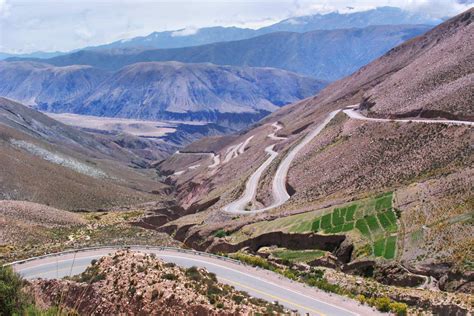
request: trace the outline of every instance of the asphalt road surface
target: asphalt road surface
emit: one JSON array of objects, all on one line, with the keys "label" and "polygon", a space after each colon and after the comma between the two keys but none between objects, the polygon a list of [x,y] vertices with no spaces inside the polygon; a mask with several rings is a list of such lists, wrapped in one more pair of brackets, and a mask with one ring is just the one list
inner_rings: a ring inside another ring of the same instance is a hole
[{"label": "asphalt road surface", "polygon": [[[285,203],[290,197],[287,191],[286,182],[288,171],[292,162],[296,157],[299,151],[321,132],[340,110],[337,110],[330,113],[321,124],[320,124],[312,131],[305,136],[284,158],[281,162],[273,178],[272,187],[273,202],[269,206],[254,210],[246,210],[246,206],[251,202],[256,193],[260,178],[264,171],[276,157],[279,154],[273,151],[273,145],[266,148],[265,151],[269,153],[270,157],[251,175],[246,184],[246,188],[243,195],[237,200],[227,205],[223,208],[224,211],[235,214],[251,214],[260,213],[279,206]],[[278,130],[282,128],[277,124],[272,125]],[[275,133],[273,133],[268,136],[271,138],[275,137]]]},{"label": "asphalt road surface", "polygon": [[457,125],[463,125],[474,126],[474,122],[467,121],[451,120],[437,119],[439,120],[429,119],[392,119],[374,118],[370,118],[363,115],[359,112],[354,109],[346,109],[342,111],[351,118],[361,120],[381,122],[406,122],[429,123],[440,124]]},{"label": "asphalt road surface", "polygon": [[[267,146],[266,150],[271,156],[256,170],[248,180],[246,184],[246,188],[244,194],[237,200],[229,204],[222,209],[227,212],[237,214],[251,214],[260,213],[277,207],[289,200],[290,196],[287,191],[286,184],[288,172],[290,167],[298,152],[320,133],[326,126],[341,110],[337,110],[330,113],[322,123],[318,125],[315,129],[305,136],[301,142],[291,150],[281,162],[274,176],[272,184],[272,190],[273,202],[266,207],[253,210],[246,210],[247,205],[251,202],[255,195],[260,178],[264,171],[279,153],[274,152],[272,147],[270,152]],[[469,121],[422,119],[395,119],[369,118],[364,116],[356,110],[359,105],[352,105],[342,111],[352,119],[381,122],[409,122],[438,124],[461,125],[474,126],[474,122]],[[283,139],[277,136],[273,133],[267,136],[274,140]],[[276,121],[272,126],[278,131],[281,127]]]},{"label": "asphalt road surface", "polygon": [[[220,282],[229,284],[240,290],[246,291],[250,295],[270,301],[276,301],[292,310],[296,310],[303,315],[307,314],[312,315],[379,315],[380,313],[366,306],[361,305],[356,301],[333,294],[329,294],[282,277],[275,273],[220,259],[197,254],[185,253],[174,250],[163,250],[141,247],[133,247],[132,250],[154,253],[160,258],[168,262],[173,262],[182,267],[196,266],[205,268],[209,271],[215,273]],[[13,266],[15,270],[28,279],[41,278],[59,278],[76,274],[84,271],[91,261],[113,252],[115,248],[104,248],[100,249],[88,250],[75,253],[69,253],[56,256],[37,259]]]}]

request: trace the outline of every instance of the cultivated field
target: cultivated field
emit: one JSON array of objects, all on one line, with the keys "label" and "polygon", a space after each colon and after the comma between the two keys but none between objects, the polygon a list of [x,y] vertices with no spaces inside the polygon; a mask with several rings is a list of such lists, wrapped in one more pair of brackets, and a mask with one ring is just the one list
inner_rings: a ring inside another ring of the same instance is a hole
[{"label": "cultivated field", "polygon": [[268,232],[275,231],[281,231],[293,233],[302,233],[313,232],[323,234],[348,234],[354,237],[356,241],[356,256],[368,256],[383,257],[387,259],[394,259],[396,255],[398,226],[397,221],[397,216],[394,211],[392,204],[393,196],[392,191],[384,194],[335,207],[286,217],[270,221],[259,222],[245,226],[230,237],[231,242],[236,242]]}]

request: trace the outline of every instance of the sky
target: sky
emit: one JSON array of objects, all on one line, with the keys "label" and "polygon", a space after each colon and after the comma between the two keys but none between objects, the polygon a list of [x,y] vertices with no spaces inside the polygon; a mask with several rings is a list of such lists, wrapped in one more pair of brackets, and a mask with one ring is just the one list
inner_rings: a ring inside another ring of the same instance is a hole
[{"label": "sky", "polygon": [[464,0],[465,4],[458,3],[459,0],[297,0],[174,0],[163,1],[137,0],[0,0],[0,52],[15,53],[27,53],[37,51],[67,51],[79,48],[107,43],[117,40],[146,35],[155,31],[174,30],[184,29],[184,33],[191,33],[199,28],[218,25],[257,28],[275,23],[283,19],[298,16],[337,11],[344,12],[349,6],[358,10],[364,10],[380,6],[393,6],[412,11],[422,12],[435,17],[453,16],[473,5],[474,0]]}]

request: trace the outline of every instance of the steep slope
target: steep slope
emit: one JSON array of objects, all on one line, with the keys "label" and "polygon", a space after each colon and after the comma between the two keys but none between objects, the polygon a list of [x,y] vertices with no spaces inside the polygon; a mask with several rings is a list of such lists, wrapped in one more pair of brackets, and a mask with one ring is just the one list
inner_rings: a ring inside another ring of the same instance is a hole
[{"label": "steep slope", "polygon": [[148,50],[140,52],[89,51],[81,51],[40,61],[58,66],[79,64],[92,66],[103,69],[114,70],[133,63],[148,61],[177,61],[191,63],[209,62],[221,65],[226,65],[280,68],[311,76],[323,80],[334,80],[350,74],[359,68],[406,40],[430,30],[430,26],[391,25],[387,26],[371,26],[359,29],[355,28],[349,29],[315,31],[304,33],[281,32],[268,34],[245,40],[218,43],[186,48]]},{"label": "steep slope", "polygon": [[272,112],[281,106],[309,96],[319,91],[324,83],[311,78],[280,70],[267,68],[259,68],[218,66],[210,64],[185,64],[174,62],[166,63],[140,63],[125,67],[99,86],[80,106],[76,108],[75,112],[102,116],[155,119],[206,120],[219,122],[221,116],[227,116],[238,121],[241,114],[250,117],[260,118],[267,113]]},{"label": "steep slope", "polygon": [[291,103],[317,93],[325,84],[318,80],[279,69],[242,67],[219,66],[211,64],[184,64],[176,62],[152,63],[137,63],[110,74],[105,71],[87,66],[73,66],[57,67],[45,64],[26,62],[0,62],[0,76],[5,79],[0,84],[0,95],[24,102],[38,109],[53,112],[70,112],[102,116],[147,119],[195,120],[199,121],[222,122],[223,126],[244,127],[283,105]]},{"label": "steep slope", "polygon": [[2,167],[0,174],[0,199],[31,201],[69,210],[106,208],[115,205],[127,205],[160,199],[159,195],[148,193],[152,191],[158,192],[165,186],[154,180],[152,171],[136,169],[140,166],[146,166],[146,162],[120,146],[116,143],[105,138],[99,141],[91,135],[60,123],[36,111],[4,98],[0,98],[0,159]]},{"label": "steep slope", "polygon": [[46,64],[31,62],[0,62],[0,76],[2,79],[0,86],[0,95],[23,103],[27,105],[33,105],[38,107],[51,104],[61,104],[64,106],[80,100],[108,76],[107,72],[93,67],[77,65],[64,67],[56,67]]},{"label": "steep slope", "polygon": [[349,9],[347,13],[334,12],[325,14],[319,14],[290,18],[269,26],[260,28],[255,30],[253,29],[233,27],[207,27],[194,30],[185,29],[170,31],[158,32],[154,32],[146,36],[137,37],[113,42],[109,44],[85,48],[89,50],[123,49],[128,48],[139,48],[148,49],[157,48],[161,49],[168,48],[177,48],[201,45],[219,42],[240,40],[275,32],[287,31],[300,33],[317,30],[328,30],[348,28],[360,28],[375,25],[393,25],[414,24],[435,25],[443,22],[438,19],[431,18],[427,15],[407,11],[394,7],[380,7],[360,12],[352,12]]},{"label": "steep slope", "polygon": [[[263,120],[254,128],[214,150],[222,157],[234,146],[252,137],[243,153],[214,169],[207,168],[209,161],[192,161],[194,165],[205,165],[190,173],[171,176],[183,206],[218,200],[204,212],[184,217],[165,226],[162,230],[179,233],[178,238],[195,247],[233,251],[240,245],[250,245],[256,249],[263,245],[283,243],[274,233],[303,233],[320,232],[326,235],[346,235],[352,247],[340,249],[349,257],[341,257],[341,252],[332,252],[348,271],[352,269],[344,265],[351,261],[366,262],[376,269],[373,275],[384,282],[391,282],[390,275],[382,266],[389,261],[412,272],[435,277],[441,290],[472,292],[472,276],[469,266],[474,259],[469,249],[472,245],[472,201],[473,177],[472,124],[455,125],[435,121],[421,122],[417,112],[412,114],[418,121],[373,121],[349,117],[345,112],[339,112],[320,133],[299,152],[290,167],[286,181],[291,197],[284,205],[259,215],[235,217],[222,211],[224,207],[241,196],[247,180],[268,157],[264,149],[273,144],[278,156],[262,176],[252,207],[269,205],[272,200],[272,180],[282,158],[335,110],[359,104],[363,115],[384,115],[383,108],[390,112],[388,116],[406,116],[406,109],[396,102],[388,108],[377,107],[378,101],[384,97],[383,89],[388,83],[397,82],[396,88],[392,87],[396,95],[410,95],[419,82],[426,84],[417,93],[419,100],[429,100],[423,104],[423,110],[429,113],[450,113],[462,118],[470,118],[474,109],[471,103],[455,84],[447,84],[453,78],[445,73],[445,69],[461,69],[459,77],[468,91],[473,91],[471,54],[474,13],[472,9],[438,26],[426,34],[403,44],[346,78],[328,86],[316,96],[283,108]],[[231,235],[223,239],[214,238],[212,233],[221,229]],[[277,131],[278,141],[267,136],[275,130],[275,121],[282,128]],[[345,227],[343,218],[348,209],[354,210]],[[465,101],[470,105],[452,110],[452,106]],[[354,267],[353,273],[367,273]],[[432,92],[438,89],[438,98]],[[424,78],[439,78],[430,81]]]},{"label": "steep slope", "polygon": [[[457,19],[426,34],[421,42],[416,42],[407,56],[405,47],[413,44],[409,42],[393,51],[385,60],[380,60],[381,64],[388,63],[403,56],[409,57],[409,64],[386,80],[369,91],[365,93],[367,113],[372,116],[399,117],[407,116],[436,117],[474,121],[474,51],[471,45],[474,41],[474,26],[471,10]],[[403,84],[410,81],[410,85]],[[413,78],[414,73],[419,74]]]}]

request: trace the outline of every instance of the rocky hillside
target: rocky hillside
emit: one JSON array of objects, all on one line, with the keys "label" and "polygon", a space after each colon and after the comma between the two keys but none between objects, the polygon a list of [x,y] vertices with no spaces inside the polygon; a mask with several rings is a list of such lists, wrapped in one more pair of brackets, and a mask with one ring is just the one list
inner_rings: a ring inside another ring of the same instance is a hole
[{"label": "rocky hillside", "polygon": [[0,199],[31,201],[69,210],[105,208],[114,205],[127,205],[146,201],[155,200],[160,197],[150,192],[157,193],[165,187],[154,179],[154,172],[146,170],[147,162],[107,137],[97,138],[92,135],[63,124],[23,105],[0,97],[0,160],[2,167],[0,174]]},{"label": "rocky hillside", "polygon": [[365,93],[366,102],[364,104],[370,116],[398,117],[408,117],[419,116],[427,118],[438,117],[465,120],[474,120],[474,53],[472,47],[474,40],[474,11],[471,9],[463,14],[432,30],[416,41],[410,41],[395,49],[372,65],[372,68],[379,69],[387,67],[393,67],[397,64],[404,67],[370,90]]},{"label": "rocky hillside", "polygon": [[120,251],[110,256],[104,257],[87,268],[85,272],[68,280],[33,280],[27,290],[34,295],[37,305],[44,307],[53,305],[60,300],[63,308],[68,308],[82,314],[95,314],[106,315],[119,314],[136,315],[140,314],[207,315],[247,315],[275,313],[285,313],[286,311],[277,305],[249,297],[246,293],[236,291],[233,287],[219,283],[214,274],[208,272],[204,269],[192,267],[184,269],[168,263],[147,254]]},{"label": "rocky hillside", "polygon": [[55,67],[50,65],[30,62],[0,62],[0,76],[5,79],[0,84],[0,95],[22,102],[41,110],[56,112],[70,112],[102,116],[147,119],[195,120],[199,121],[222,122],[223,126],[241,127],[259,119],[282,106],[299,100],[317,93],[325,84],[315,79],[278,69],[222,66],[210,64],[184,64],[175,62],[155,63],[137,63],[110,74],[105,71],[87,66],[75,66]]},{"label": "rocky hillside", "polygon": [[[220,66],[209,64],[186,64],[175,62],[158,63],[149,62],[135,64],[125,67],[110,77],[94,90],[82,104],[75,108],[75,112],[102,116],[155,119],[204,120],[219,122],[225,117],[236,121],[258,119],[286,104],[302,99],[319,91],[324,84],[320,81],[278,69]],[[61,107],[52,109],[60,112]]]},{"label": "rocky hillside", "polygon": [[[470,49],[474,44],[471,30],[474,17],[472,9],[451,19],[424,35],[404,43],[350,76],[328,86],[316,96],[286,107],[270,115],[253,128],[213,150],[222,158],[248,140],[245,150],[215,168],[206,167],[210,162],[192,160],[192,164],[202,166],[189,172],[170,176],[182,205],[199,204],[209,206],[205,211],[178,219],[162,227],[190,246],[212,249],[223,244],[233,250],[241,243],[259,248],[267,233],[320,233],[337,237],[343,235],[348,239],[332,252],[343,268],[353,272],[350,267],[353,263],[357,273],[365,273],[385,262],[394,262],[400,269],[435,278],[434,286],[443,290],[472,292],[472,252],[468,251],[474,234],[472,224],[472,169],[473,163],[472,126],[406,121],[370,121],[352,118],[343,112],[338,113],[321,132],[299,152],[289,169],[287,187],[292,197],[279,208],[251,216],[228,214],[222,211],[223,207],[241,195],[247,179],[269,156],[263,149],[272,144],[279,154],[262,175],[253,204],[257,207],[270,204],[273,177],[282,158],[310,131],[315,129],[332,111],[359,104],[364,115],[417,118],[470,118],[473,111],[471,97],[463,92],[473,90],[471,77],[473,72]],[[162,164],[171,172],[185,169],[177,154]],[[394,96],[412,96],[416,87],[417,103],[408,98],[402,103]],[[281,245],[285,241],[275,238],[276,246],[301,248],[299,243]],[[276,133],[278,141],[268,135],[275,132],[275,121],[282,127]],[[407,112],[405,106],[422,107],[423,111]],[[223,238],[215,238],[213,232],[223,230]],[[310,248],[328,250],[318,245],[310,245]],[[180,166],[172,171],[172,160]]]},{"label": "rocky hillside", "polygon": [[139,62],[160,61],[177,61],[189,63],[199,63],[210,62],[214,64],[259,67],[271,67],[283,69],[314,77],[321,80],[332,81],[348,75],[380,56],[395,46],[432,28],[422,25],[384,25],[358,28],[331,30],[320,30],[303,33],[289,32],[279,32],[267,34],[244,40],[224,42],[184,48],[122,51],[109,50],[101,51],[89,51],[85,50],[48,59],[42,59],[41,62],[47,63],[58,66],[77,65],[90,65],[100,69],[117,70],[127,65]]},{"label": "rocky hillside", "polygon": [[82,99],[87,95],[108,76],[108,72],[88,66],[77,65],[65,67],[55,67],[44,63],[28,62],[0,62],[0,76],[3,80],[0,84],[0,96],[19,101],[26,105],[33,106],[51,105],[58,104],[67,105]]}]

